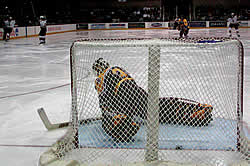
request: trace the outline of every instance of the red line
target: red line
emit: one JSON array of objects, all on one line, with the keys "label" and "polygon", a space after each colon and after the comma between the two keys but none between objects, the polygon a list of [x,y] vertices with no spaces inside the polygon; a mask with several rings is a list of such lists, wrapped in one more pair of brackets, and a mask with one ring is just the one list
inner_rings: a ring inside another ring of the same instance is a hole
[{"label": "red line", "polygon": [[49,145],[16,145],[4,144],[0,144],[0,146],[5,147],[52,147]]},{"label": "red line", "polygon": [[2,99],[7,98],[20,96],[32,94],[42,92],[55,89],[70,85],[70,83],[68,83],[66,84],[60,85],[58,86],[45,89],[43,89],[35,91],[28,92],[17,94],[5,96],[0,97],[0,99]]}]

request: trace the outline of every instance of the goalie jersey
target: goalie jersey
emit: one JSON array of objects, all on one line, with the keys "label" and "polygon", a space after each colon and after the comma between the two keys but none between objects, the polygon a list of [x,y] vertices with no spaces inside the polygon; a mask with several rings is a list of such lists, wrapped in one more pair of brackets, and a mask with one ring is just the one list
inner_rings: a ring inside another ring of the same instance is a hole
[{"label": "goalie jersey", "polygon": [[[120,113],[122,113],[128,115],[135,115],[142,116],[143,112],[145,111],[146,99],[146,93],[143,89],[138,86],[134,80],[129,74],[128,72],[119,67],[115,66],[115,67],[108,68],[102,73],[101,73],[95,81],[95,87],[99,95],[99,102],[101,105],[101,107]],[[138,106],[140,105],[144,105],[142,107]],[[137,109],[140,108],[142,109]]]},{"label": "goalie jersey", "polygon": [[[121,142],[126,142],[132,139],[132,137],[136,134],[140,127],[140,123],[135,120],[134,116],[142,116],[145,110],[146,102],[141,104],[141,98],[144,94],[144,99],[146,99],[146,94],[143,89],[136,85],[134,79],[130,76],[128,72],[117,66],[113,67],[107,68],[103,72],[99,74],[95,81],[95,88],[97,91],[99,100],[99,104],[102,112],[102,127],[106,133],[110,136],[115,140]],[[142,107],[139,106],[142,105]]]},{"label": "goalie jersey", "polygon": [[[99,75],[95,82],[95,87],[98,93],[98,94],[103,93],[113,93],[117,94],[119,87],[120,86],[122,82],[129,80],[133,80],[133,78],[125,71],[122,68],[118,67],[113,67],[111,68],[107,68],[104,72]],[[105,77],[105,81],[104,79]]]}]

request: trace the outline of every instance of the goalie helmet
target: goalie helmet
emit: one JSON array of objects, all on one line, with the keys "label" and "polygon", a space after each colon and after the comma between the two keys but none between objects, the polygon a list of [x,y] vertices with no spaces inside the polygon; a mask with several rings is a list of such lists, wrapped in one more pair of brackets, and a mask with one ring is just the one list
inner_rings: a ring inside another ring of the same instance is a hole
[{"label": "goalie helmet", "polygon": [[234,17],[235,15],[235,13],[231,13],[231,16]]},{"label": "goalie helmet", "polygon": [[93,62],[92,68],[95,74],[98,76],[105,71],[105,69],[109,68],[109,66],[110,66],[108,62],[107,62],[102,58],[97,59],[94,63]]}]

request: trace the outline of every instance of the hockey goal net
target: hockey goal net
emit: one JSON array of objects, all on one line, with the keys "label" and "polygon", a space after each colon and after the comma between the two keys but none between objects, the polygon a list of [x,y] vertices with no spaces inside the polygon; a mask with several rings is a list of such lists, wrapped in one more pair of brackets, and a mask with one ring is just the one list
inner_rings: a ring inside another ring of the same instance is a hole
[{"label": "hockey goal net", "polygon": [[243,103],[243,47],[239,40],[226,38],[214,39],[208,38],[206,39],[188,39],[184,40],[172,39],[109,39],[81,40],[73,43],[71,49],[71,87],[72,100],[71,123],[67,133],[53,147],[53,153],[59,160],[75,160],[80,163],[89,165],[94,164],[113,165],[151,162],[182,163],[205,165],[224,165],[246,163],[249,159],[248,141],[242,129]]}]

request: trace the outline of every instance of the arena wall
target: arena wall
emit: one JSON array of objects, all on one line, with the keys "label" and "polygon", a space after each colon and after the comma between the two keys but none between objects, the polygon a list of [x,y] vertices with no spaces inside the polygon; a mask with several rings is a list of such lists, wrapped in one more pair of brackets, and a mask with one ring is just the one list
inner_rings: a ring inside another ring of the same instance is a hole
[{"label": "arena wall", "polygon": [[[131,22],[129,23],[86,23],[74,24],[52,25],[48,25],[47,28],[47,35],[51,34],[68,32],[80,30],[87,30],[108,29],[158,29],[163,28],[169,29],[173,26],[173,22]],[[18,38],[31,37],[38,36],[40,30],[40,26],[31,26],[27,27],[15,27],[12,32],[11,34],[11,38]],[[229,23],[224,21],[192,21],[194,22],[190,22],[190,27],[193,28],[224,28],[228,27]],[[250,20],[248,21],[241,21],[240,27],[249,28],[250,26]],[[0,28],[0,40],[4,39],[3,38],[3,30],[4,29]]]},{"label": "arena wall", "polygon": [[[27,27],[15,27],[10,35],[11,38],[20,38],[29,37],[38,36],[40,29],[40,27],[38,26],[31,26]],[[47,26],[47,32],[48,36],[49,34],[62,33],[66,32],[75,31],[76,29],[76,24],[66,24],[64,25],[51,25]],[[4,39],[3,38],[3,30],[4,29],[0,28],[0,40]]]}]

